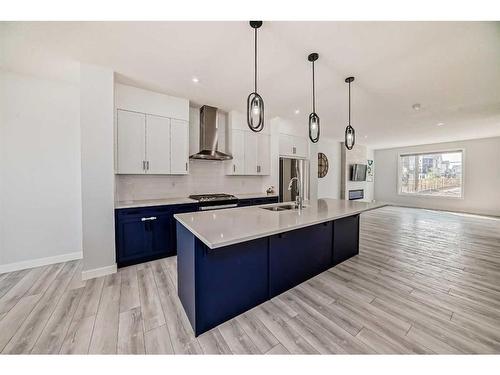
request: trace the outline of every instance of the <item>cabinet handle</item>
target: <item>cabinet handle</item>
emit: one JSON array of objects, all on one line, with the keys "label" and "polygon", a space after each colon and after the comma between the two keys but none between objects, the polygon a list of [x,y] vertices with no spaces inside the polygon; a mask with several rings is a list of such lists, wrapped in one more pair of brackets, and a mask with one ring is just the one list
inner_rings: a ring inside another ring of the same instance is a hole
[{"label": "cabinet handle", "polygon": [[296,154],[296,147],[294,147],[296,146],[292,147],[292,150],[293,154]]},{"label": "cabinet handle", "polygon": [[151,169],[149,167],[149,161],[146,161],[147,170]]},{"label": "cabinet handle", "polygon": [[154,216],[151,217],[145,217],[141,218],[142,223],[143,222],[156,220],[158,218]]},{"label": "cabinet handle", "polygon": [[143,170],[146,170],[146,161],[142,161],[142,166]]},{"label": "cabinet handle", "polygon": [[257,167],[257,172],[260,173],[261,171],[261,167],[259,164]]},{"label": "cabinet handle", "polygon": [[185,166],[185,170],[188,171],[188,164],[186,161]]},{"label": "cabinet handle", "polygon": [[237,171],[236,170],[236,166],[237,165],[233,164],[233,172]]}]

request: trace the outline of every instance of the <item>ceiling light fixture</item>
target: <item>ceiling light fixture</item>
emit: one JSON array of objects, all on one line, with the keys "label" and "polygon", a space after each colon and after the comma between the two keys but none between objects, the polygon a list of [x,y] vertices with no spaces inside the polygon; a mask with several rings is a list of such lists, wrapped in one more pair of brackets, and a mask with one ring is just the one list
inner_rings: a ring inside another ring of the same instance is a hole
[{"label": "ceiling light fixture", "polygon": [[199,81],[199,79],[197,77],[193,77],[192,80],[193,83],[198,83]]},{"label": "ceiling light fixture", "polygon": [[247,122],[248,126],[252,131],[256,132],[260,132],[264,127],[264,103],[262,98],[257,92],[257,31],[262,25],[263,21],[250,21],[250,25],[254,30],[255,34],[254,41],[255,54],[254,55],[254,92],[250,93],[247,99]]},{"label": "ceiling light fixture", "polygon": [[355,81],[354,80],[354,77],[349,77],[345,79],[345,81],[349,86],[349,97],[348,102],[349,100],[348,119],[348,125],[345,130],[345,147],[349,150],[350,150],[354,147],[355,141],[355,131],[353,127],[351,125],[351,82]]},{"label": "ceiling light fixture", "polygon": [[309,116],[309,137],[312,143],[316,143],[319,141],[320,133],[320,120],[319,116],[315,112],[315,72],[314,65],[315,61],[317,61],[319,57],[318,53],[311,53],[308,57],[308,61],[312,62],[312,112]]},{"label": "ceiling light fixture", "polygon": [[440,122],[435,125],[439,127],[440,127],[444,125],[444,123],[442,122]]},{"label": "ceiling light fixture", "polygon": [[294,112],[296,115],[300,114],[300,110],[298,109],[297,108]]}]

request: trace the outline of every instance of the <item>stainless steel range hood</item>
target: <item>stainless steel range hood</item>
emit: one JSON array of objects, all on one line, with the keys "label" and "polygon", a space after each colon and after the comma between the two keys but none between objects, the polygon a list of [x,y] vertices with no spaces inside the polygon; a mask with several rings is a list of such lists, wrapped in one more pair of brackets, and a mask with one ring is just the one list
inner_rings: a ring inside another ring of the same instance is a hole
[{"label": "stainless steel range hood", "polygon": [[205,105],[200,108],[200,135],[199,152],[190,156],[191,159],[214,160],[228,160],[232,159],[232,156],[224,153],[217,150],[218,146],[218,136],[219,128],[218,123],[217,108]]}]

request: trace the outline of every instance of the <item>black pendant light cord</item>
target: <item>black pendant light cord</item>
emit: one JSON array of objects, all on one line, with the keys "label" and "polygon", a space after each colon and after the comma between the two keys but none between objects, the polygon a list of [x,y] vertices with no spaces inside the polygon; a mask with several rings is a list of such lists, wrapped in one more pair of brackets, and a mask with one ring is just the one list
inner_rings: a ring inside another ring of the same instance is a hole
[{"label": "black pendant light cord", "polygon": [[349,84],[348,95],[348,101],[349,99],[348,108],[349,108],[348,113],[348,124],[350,127],[351,111],[351,81],[349,81],[348,86]]},{"label": "black pendant light cord", "polygon": [[312,97],[313,103],[312,108],[313,106],[313,111],[315,114],[315,77],[314,60],[312,63],[312,88],[313,93]]},{"label": "black pendant light cord", "polygon": [[254,66],[255,78],[254,76],[255,81],[254,84],[255,88],[254,92],[257,92],[257,28],[253,29],[255,30],[255,47],[254,62]]}]

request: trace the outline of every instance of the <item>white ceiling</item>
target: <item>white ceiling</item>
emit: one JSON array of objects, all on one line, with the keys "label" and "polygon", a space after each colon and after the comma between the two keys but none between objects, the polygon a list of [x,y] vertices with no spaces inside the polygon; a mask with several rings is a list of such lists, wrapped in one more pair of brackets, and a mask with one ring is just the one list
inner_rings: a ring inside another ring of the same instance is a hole
[{"label": "white ceiling", "polygon": [[[342,140],[347,118],[347,85],[343,79],[351,74],[356,77],[352,87],[352,124],[356,130],[358,142],[374,148],[381,148],[494,136],[500,136],[500,22],[265,22],[259,33],[259,91],[264,99],[268,116],[281,116],[306,126],[311,106],[311,67],[306,56],[311,52],[318,52],[320,57],[316,65],[317,111],[321,119],[322,135]],[[0,64],[8,69],[35,73],[43,70],[45,75],[71,80],[78,76],[77,60],[107,66],[115,70],[119,81],[187,98],[198,104],[209,104],[226,110],[245,109],[246,99],[253,87],[253,33],[247,22],[5,22],[0,24],[1,44]],[[420,112],[412,109],[413,103],[421,103]],[[197,84],[192,82],[193,75],[201,81]]]}]

